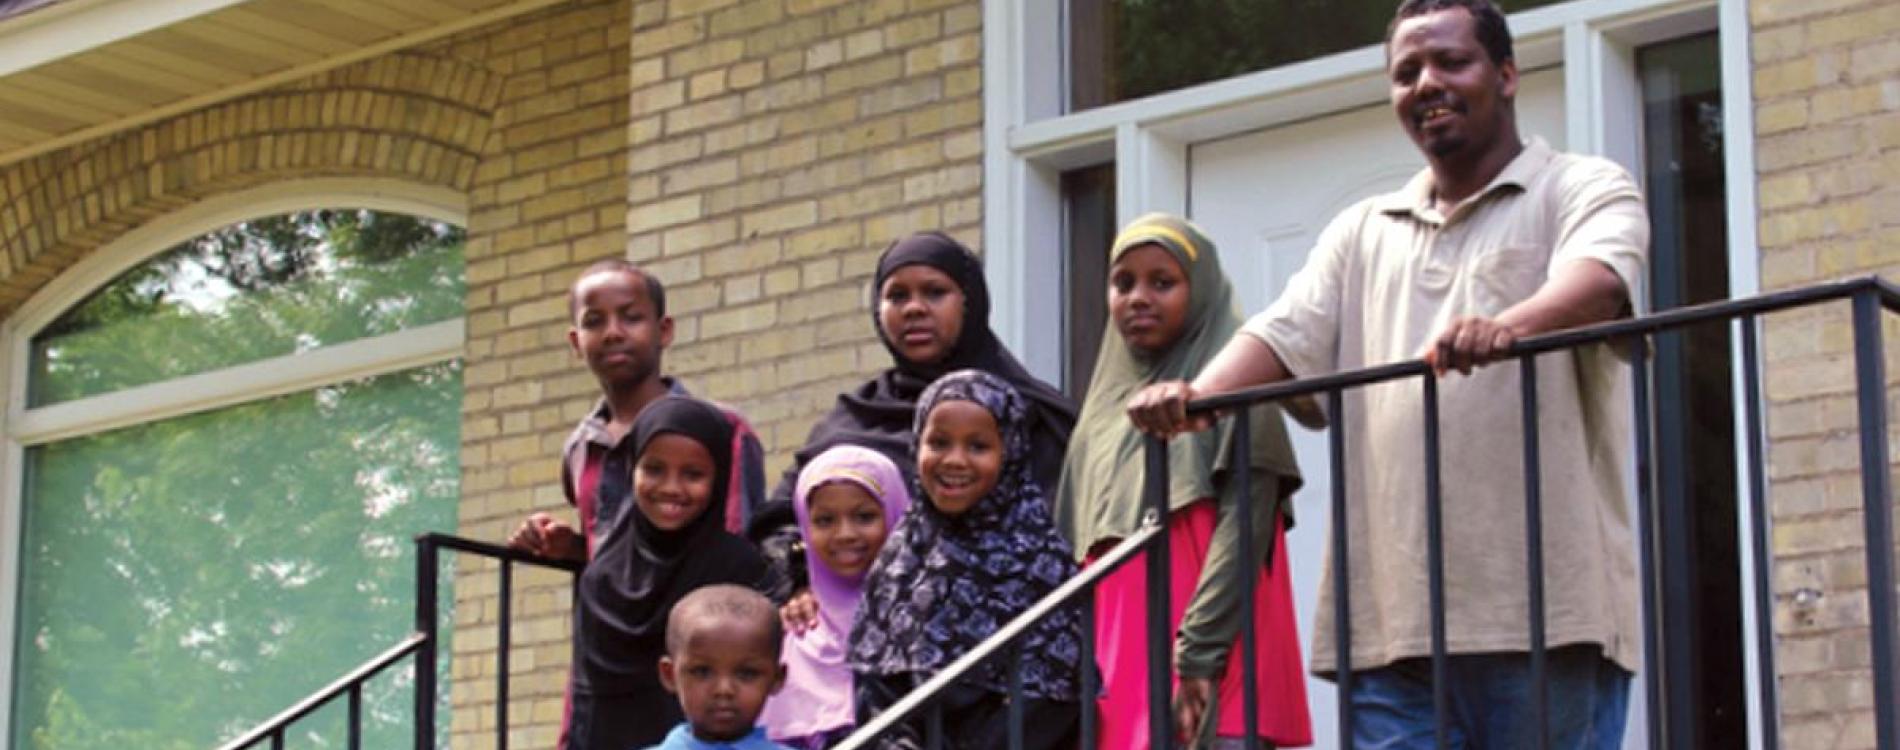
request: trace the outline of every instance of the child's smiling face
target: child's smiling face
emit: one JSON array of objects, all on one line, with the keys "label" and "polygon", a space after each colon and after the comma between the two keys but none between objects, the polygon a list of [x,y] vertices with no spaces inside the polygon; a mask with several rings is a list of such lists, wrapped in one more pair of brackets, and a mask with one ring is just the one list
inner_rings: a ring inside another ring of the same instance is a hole
[{"label": "child's smiling face", "polygon": [[995,417],[982,405],[967,400],[953,399],[938,403],[930,412],[919,440],[918,463],[920,483],[933,506],[945,515],[958,516],[970,510],[997,485],[1004,461],[1004,446]]},{"label": "child's smiling face", "polygon": [[844,577],[855,577],[867,571],[881,549],[887,536],[884,509],[877,499],[859,485],[846,481],[832,481],[813,490],[809,498],[809,540],[820,561],[833,572]]},{"label": "child's smiling face", "polygon": [[711,455],[699,442],[677,433],[661,433],[650,440],[636,461],[634,484],[635,506],[655,527],[668,532],[680,530],[697,518],[708,507],[714,483],[715,468]]}]

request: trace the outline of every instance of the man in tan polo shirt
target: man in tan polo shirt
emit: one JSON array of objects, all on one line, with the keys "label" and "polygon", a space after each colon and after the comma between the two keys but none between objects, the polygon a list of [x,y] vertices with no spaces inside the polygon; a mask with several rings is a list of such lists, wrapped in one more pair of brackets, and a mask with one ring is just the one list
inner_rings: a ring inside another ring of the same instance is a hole
[{"label": "man in tan polo shirt", "polygon": [[[1430,165],[1399,191],[1363,201],[1335,217],[1279,300],[1248,322],[1193,382],[1155,383],[1129,401],[1129,415],[1144,431],[1165,436],[1211,424],[1184,414],[1188,400],[1237,388],[1423,357],[1444,377],[1439,388],[1452,747],[1535,747],[1525,555],[1520,370],[1515,364],[1488,368],[1517,338],[1626,316],[1642,295],[1648,243],[1647,213],[1636,185],[1623,169],[1603,159],[1559,153],[1517,132],[1513,102],[1519,79],[1503,14],[1488,0],[1405,0],[1387,33],[1387,71],[1394,114]],[[1551,746],[1619,747],[1631,676],[1640,660],[1636,572],[1627,490],[1631,438],[1627,362],[1601,345],[1538,358]],[[1346,431],[1353,688],[1353,748],[1431,747],[1434,740],[1421,386],[1411,379],[1348,392],[1340,419]],[[1330,564],[1315,633],[1312,669],[1328,677],[1336,672]]]}]

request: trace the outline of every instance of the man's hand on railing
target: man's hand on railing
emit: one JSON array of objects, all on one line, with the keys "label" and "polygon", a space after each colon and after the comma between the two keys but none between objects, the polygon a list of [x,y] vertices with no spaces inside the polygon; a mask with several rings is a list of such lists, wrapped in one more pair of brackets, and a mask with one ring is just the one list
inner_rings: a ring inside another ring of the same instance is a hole
[{"label": "man's hand on railing", "polygon": [[1138,429],[1145,433],[1166,439],[1185,432],[1197,432],[1212,428],[1216,415],[1208,414],[1188,415],[1186,407],[1197,395],[1192,384],[1186,381],[1166,381],[1150,385],[1137,392],[1127,405],[1128,416]]},{"label": "man's hand on railing", "polygon": [[1455,319],[1418,355],[1441,377],[1450,369],[1468,375],[1472,369],[1504,358],[1516,340],[1611,320],[1629,313],[1628,295],[1621,277],[1603,261],[1593,258],[1580,258],[1561,264],[1534,294],[1491,317],[1466,316]]},{"label": "man's hand on railing", "polygon": [[546,513],[538,512],[530,515],[507,539],[507,546],[543,557],[562,560],[583,561],[586,554],[584,540],[574,527]]},{"label": "man's hand on railing", "polygon": [[1518,336],[1511,326],[1497,319],[1480,316],[1463,316],[1454,320],[1421,352],[1420,357],[1441,378],[1448,370],[1455,370],[1467,376],[1473,368],[1489,364],[1505,357]]}]

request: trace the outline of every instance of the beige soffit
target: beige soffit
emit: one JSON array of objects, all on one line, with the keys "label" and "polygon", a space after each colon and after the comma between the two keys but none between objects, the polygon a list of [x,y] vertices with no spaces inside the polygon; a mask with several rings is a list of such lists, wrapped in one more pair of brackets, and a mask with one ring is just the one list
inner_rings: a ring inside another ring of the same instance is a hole
[{"label": "beige soffit", "polygon": [[133,0],[0,0],[0,166],[339,67],[546,7],[564,0]]},{"label": "beige soffit", "polygon": [[60,0],[0,0],[0,20],[53,4]]}]

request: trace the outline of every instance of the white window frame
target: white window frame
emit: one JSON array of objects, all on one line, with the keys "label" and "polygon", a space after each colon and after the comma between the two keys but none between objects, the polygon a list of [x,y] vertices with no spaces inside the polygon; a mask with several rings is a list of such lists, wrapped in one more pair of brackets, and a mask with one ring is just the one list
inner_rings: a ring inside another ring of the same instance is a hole
[{"label": "white window frame", "polygon": [[[992,291],[992,326],[1032,372],[1049,382],[1064,382],[1066,294],[1048,294],[1051,283],[1066,284],[1061,172],[1114,160],[1117,226],[1151,210],[1185,212],[1188,206],[1188,146],[1192,144],[1385,101],[1384,54],[1376,45],[1065,115],[1066,26],[1059,0],[984,0],[984,231],[986,277]],[[1737,297],[1760,293],[1749,22],[1745,0],[1573,0],[1508,16],[1521,69],[1564,65],[1567,150],[1611,157],[1642,178],[1641,95],[1633,64],[1638,46],[1705,31],[1718,30],[1724,106],[1730,295]],[[1745,638],[1752,638],[1756,617],[1753,577],[1745,577],[1742,595]],[[1751,716],[1761,690],[1753,647],[1744,649]],[[1751,520],[1742,513],[1742,569],[1752,569]],[[1746,472],[1746,436],[1737,431],[1737,472]],[[1736,354],[1736,413],[1742,413],[1741,360]],[[1740,474],[1738,503],[1748,504],[1746,474]],[[1759,724],[1750,721],[1750,746],[1760,747]]]},{"label": "white window frame", "polygon": [[0,730],[11,736],[21,523],[24,498],[24,452],[27,447],[417,367],[463,356],[466,323],[462,317],[401,331],[31,409],[25,406],[31,339],[63,313],[124,272],[182,242],[236,222],[300,210],[348,207],[403,213],[466,226],[468,212],[466,194],[450,189],[384,179],[323,178],[281,182],[210,198],[144,224],[96,250],[41,288],[0,326],[0,389],[8,404],[0,417],[0,699]]}]

